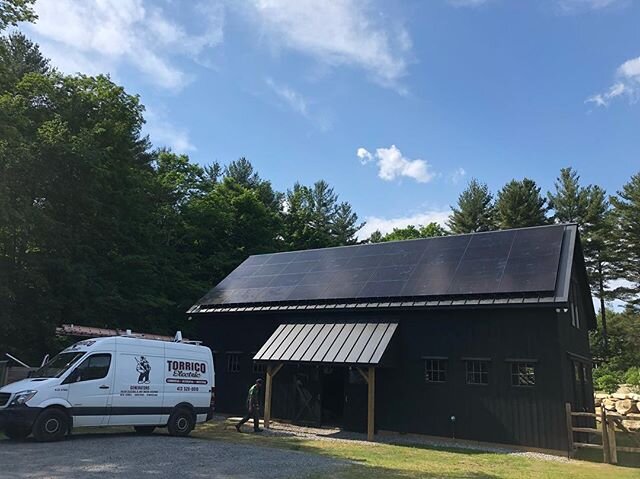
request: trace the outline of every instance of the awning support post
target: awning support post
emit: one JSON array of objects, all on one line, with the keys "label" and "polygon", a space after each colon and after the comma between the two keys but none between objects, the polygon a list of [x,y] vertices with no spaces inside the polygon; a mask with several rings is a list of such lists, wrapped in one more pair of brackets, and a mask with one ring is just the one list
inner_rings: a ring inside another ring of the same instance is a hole
[{"label": "awning support post", "polygon": [[271,410],[272,389],[272,385],[273,379],[282,367],[283,365],[282,363],[274,367],[270,363],[267,367],[266,376],[265,404],[264,415],[264,428],[270,428]]},{"label": "awning support post", "polygon": [[360,368],[356,367],[357,372],[362,376],[368,387],[368,404],[367,427],[367,440],[372,441],[374,440],[375,423],[375,367],[370,365],[366,373]]},{"label": "awning support post", "polygon": [[372,441],[374,440],[375,416],[375,366],[370,366],[368,370],[368,410],[367,433],[367,440]]}]

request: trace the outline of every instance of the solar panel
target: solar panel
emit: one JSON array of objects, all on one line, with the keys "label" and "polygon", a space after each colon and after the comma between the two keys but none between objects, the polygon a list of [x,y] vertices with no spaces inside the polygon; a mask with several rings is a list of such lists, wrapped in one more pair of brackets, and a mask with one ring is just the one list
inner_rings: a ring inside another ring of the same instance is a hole
[{"label": "solar panel", "polygon": [[404,297],[408,298],[453,295],[476,295],[545,292],[554,291],[559,264],[565,225],[553,226],[406,241],[271,254],[250,257],[198,302],[204,305],[259,304],[340,300],[355,300]]},{"label": "solar panel", "polygon": [[497,292],[524,291],[522,292],[554,291],[558,272],[564,228],[559,226],[544,228],[524,229],[517,232],[501,282]]},{"label": "solar panel", "polygon": [[472,237],[458,266],[448,290],[450,294],[481,294],[490,293],[498,287],[502,278],[512,247],[517,231],[511,230],[497,232],[490,235],[476,235]]}]

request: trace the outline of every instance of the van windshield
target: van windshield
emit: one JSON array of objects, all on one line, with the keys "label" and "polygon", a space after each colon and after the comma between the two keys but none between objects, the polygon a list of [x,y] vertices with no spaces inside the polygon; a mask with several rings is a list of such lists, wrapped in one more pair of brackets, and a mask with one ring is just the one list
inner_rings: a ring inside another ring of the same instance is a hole
[{"label": "van windshield", "polygon": [[61,352],[52,358],[50,361],[30,375],[31,378],[58,378],[78,361],[85,353],[83,352]]}]

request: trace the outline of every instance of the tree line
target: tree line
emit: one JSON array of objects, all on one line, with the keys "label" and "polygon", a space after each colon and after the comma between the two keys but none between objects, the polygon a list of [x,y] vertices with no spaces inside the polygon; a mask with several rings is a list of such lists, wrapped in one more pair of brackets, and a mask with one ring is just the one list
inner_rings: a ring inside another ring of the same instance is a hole
[{"label": "tree line", "polygon": [[64,75],[54,69],[31,40],[17,31],[0,39],[0,349],[33,360],[54,349],[55,326],[66,323],[170,333],[177,329],[190,330],[184,314],[191,304],[251,254],[352,244],[361,225],[350,204],[341,200],[333,188],[322,179],[311,185],[296,184],[283,193],[275,190],[270,181],[260,176],[248,159],[241,158],[224,165],[216,162],[203,166],[165,148],[154,148],[142,132],[145,111],[139,100],[105,76]]},{"label": "tree line", "polygon": [[[509,181],[494,197],[485,183],[472,179],[459,197],[444,228],[436,223],[398,228],[385,235],[376,230],[369,238],[369,242],[378,242],[536,226],[558,223],[577,223],[592,293],[600,302],[598,329],[591,337],[591,346],[595,357],[604,362],[593,374],[600,389],[614,389],[613,385],[625,381],[640,385],[640,313],[640,173],[636,174],[614,195],[609,195],[598,185],[583,185],[577,172],[570,167],[562,169],[554,184],[554,189],[545,195],[532,179]],[[617,298],[626,302],[625,311],[617,312],[607,310],[607,304]]]}]

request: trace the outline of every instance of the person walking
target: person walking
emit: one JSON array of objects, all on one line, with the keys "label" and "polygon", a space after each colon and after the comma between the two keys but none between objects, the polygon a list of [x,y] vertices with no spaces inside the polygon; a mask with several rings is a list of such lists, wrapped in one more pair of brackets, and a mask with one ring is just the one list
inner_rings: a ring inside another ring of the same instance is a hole
[{"label": "person walking", "polygon": [[253,418],[254,428],[254,432],[263,432],[259,427],[260,397],[259,393],[263,383],[263,379],[258,378],[255,383],[249,389],[247,400],[247,413],[235,427],[238,432],[241,431],[240,427],[251,418]]}]

